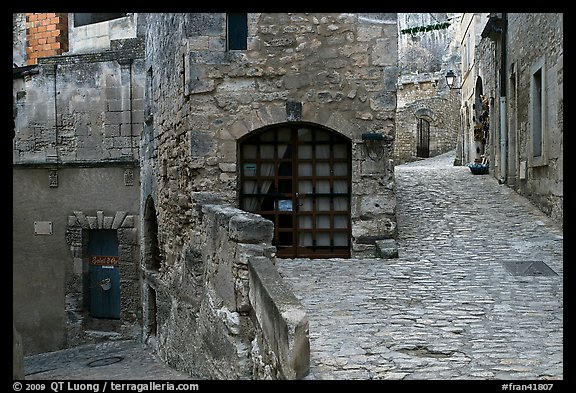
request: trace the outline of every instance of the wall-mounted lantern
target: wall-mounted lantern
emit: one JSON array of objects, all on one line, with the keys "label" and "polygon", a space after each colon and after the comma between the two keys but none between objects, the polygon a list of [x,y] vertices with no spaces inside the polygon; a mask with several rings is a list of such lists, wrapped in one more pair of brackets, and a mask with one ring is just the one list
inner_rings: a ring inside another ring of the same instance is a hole
[{"label": "wall-mounted lantern", "polygon": [[449,70],[445,76],[447,84],[450,89],[461,89],[461,85],[460,87],[454,87],[454,85],[456,81],[456,74],[452,71],[454,70]]}]

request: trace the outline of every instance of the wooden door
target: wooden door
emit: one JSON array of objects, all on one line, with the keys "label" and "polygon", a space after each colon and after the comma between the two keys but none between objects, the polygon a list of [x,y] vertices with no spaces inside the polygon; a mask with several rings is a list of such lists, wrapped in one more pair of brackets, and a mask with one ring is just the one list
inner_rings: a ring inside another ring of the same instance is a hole
[{"label": "wooden door", "polygon": [[120,280],[118,250],[118,243],[116,230],[91,230],[89,234],[90,237],[89,242],[90,264],[89,270],[90,292],[90,316],[98,318],[103,318],[116,319],[120,318]]},{"label": "wooden door", "polygon": [[339,257],[350,258],[351,219],[350,221],[351,144],[348,139],[330,130],[302,124],[290,124],[269,129],[250,136],[240,143],[240,206],[244,210],[256,213],[274,222],[274,245],[278,248],[277,256],[285,258],[303,257],[316,258]]}]

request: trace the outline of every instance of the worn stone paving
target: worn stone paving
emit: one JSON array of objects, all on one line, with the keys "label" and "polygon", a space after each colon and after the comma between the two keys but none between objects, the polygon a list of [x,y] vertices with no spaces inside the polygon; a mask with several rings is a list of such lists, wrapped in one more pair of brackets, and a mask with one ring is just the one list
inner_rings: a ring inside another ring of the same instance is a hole
[{"label": "worn stone paving", "polygon": [[[284,259],[277,262],[282,275],[290,283],[309,314],[311,353],[311,374],[306,378],[319,380],[330,379],[448,380],[461,379],[563,379],[563,231],[526,200],[489,175],[473,175],[466,166],[453,167],[453,153],[396,167],[398,239],[399,258],[355,260],[339,259],[318,260],[302,259]],[[513,275],[505,268],[505,262],[542,261],[558,275]]]},{"label": "worn stone paving", "polygon": [[121,340],[88,344],[62,350],[28,356],[24,358],[24,372],[26,380],[190,380],[194,378],[185,373],[175,370],[167,365],[144,344],[136,341],[128,340]]},{"label": "worn stone paving", "polygon": [[[563,231],[527,201],[489,175],[472,175],[467,167],[453,167],[453,153],[396,167],[399,259],[329,259],[325,260],[283,259],[277,262],[280,271],[307,309],[310,322],[311,372],[307,380],[366,380],[370,379],[407,380],[504,379],[508,380],[563,379]],[[160,360],[144,344],[130,341],[111,341],[26,357],[24,361],[26,380],[104,380],[111,379],[156,380],[188,380],[194,377],[174,370]],[[558,275],[514,276],[505,268],[504,262],[539,261],[546,263]]]}]

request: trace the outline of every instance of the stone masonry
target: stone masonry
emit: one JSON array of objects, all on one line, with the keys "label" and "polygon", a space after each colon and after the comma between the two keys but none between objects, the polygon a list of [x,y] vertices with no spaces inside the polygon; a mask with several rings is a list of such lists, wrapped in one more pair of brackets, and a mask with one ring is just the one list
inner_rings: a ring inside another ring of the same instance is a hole
[{"label": "stone masonry", "polygon": [[[167,14],[146,15],[146,119],[142,142],[141,195],[144,234],[152,234],[141,243],[155,252],[143,250],[144,320],[146,338],[168,364],[187,370],[202,368],[202,373],[213,378],[301,378],[302,372],[288,373],[279,365],[282,351],[253,340],[259,325],[249,318],[253,304],[246,295],[246,271],[235,265],[254,247],[238,244],[236,254],[214,234],[205,233],[212,219],[209,206],[239,206],[238,147],[241,139],[258,131],[288,123],[322,127],[347,138],[351,144],[351,252],[355,257],[374,256],[378,240],[395,238],[396,233],[394,175],[392,156],[395,126],[397,65],[397,37],[396,14],[248,14],[247,50],[227,50],[226,14]],[[377,145],[368,146],[361,137],[368,131],[382,136]],[[220,263],[208,256],[213,247],[221,248],[223,258]],[[263,365],[253,367],[258,356],[262,356]]]}]

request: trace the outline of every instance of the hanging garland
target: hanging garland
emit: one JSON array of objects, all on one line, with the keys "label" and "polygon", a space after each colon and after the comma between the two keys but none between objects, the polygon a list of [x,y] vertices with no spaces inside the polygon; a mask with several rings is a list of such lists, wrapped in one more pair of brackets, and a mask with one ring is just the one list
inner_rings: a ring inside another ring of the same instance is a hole
[{"label": "hanging garland", "polygon": [[450,26],[450,22],[443,22],[441,23],[434,24],[423,26],[418,26],[401,30],[402,35],[403,34],[415,34],[419,32],[427,32],[435,30],[439,30],[448,28]]}]

